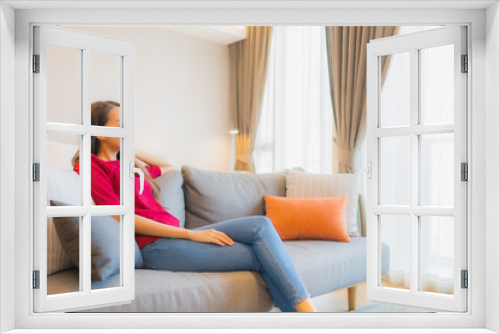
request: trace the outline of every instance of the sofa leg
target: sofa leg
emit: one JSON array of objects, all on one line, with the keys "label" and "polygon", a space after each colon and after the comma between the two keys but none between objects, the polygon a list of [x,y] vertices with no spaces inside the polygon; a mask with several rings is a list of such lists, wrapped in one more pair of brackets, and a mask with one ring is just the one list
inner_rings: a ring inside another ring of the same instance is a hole
[{"label": "sofa leg", "polygon": [[356,291],[357,287],[356,285],[348,288],[348,305],[349,311],[355,310],[356,308]]}]

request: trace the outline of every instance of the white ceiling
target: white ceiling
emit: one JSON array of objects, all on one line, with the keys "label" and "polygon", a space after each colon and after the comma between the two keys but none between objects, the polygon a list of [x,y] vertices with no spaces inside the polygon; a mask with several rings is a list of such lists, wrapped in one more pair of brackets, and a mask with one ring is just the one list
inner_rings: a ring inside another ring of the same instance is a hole
[{"label": "white ceiling", "polygon": [[227,45],[231,44],[246,38],[246,26],[161,26],[162,29],[166,29],[191,36],[203,39],[216,43]]},{"label": "white ceiling", "polygon": [[268,9],[277,8],[290,8],[325,9],[329,8],[348,9],[368,8],[387,9],[409,8],[414,9],[422,8],[433,9],[476,9],[485,8],[498,1],[468,0],[429,0],[425,1],[411,0],[390,0],[386,1],[370,0],[257,0],[220,0],[216,1],[210,0],[158,0],[154,1],[148,0],[90,0],[56,1],[34,0],[4,0],[3,2],[16,9],[88,9],[92,8],[105,9],[138,9],[177,8],[190,9],[188,8],[199,9],[207,8],[214,9],[219,8],[228,9],[235,8],[239,9],[246,8],[264,8]]}]

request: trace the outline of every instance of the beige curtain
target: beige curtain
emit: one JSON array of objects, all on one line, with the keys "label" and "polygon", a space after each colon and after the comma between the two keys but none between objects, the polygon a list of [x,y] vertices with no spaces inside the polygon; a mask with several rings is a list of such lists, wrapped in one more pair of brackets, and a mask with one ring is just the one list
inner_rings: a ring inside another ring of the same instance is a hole
[{"label": "beige curtain", "polygon": [[252,26],[247,28],[247,36],[245,40],[230,45],[231,89],[231,108],[233,112],[233,127],[238,129],[239,133],[235,137],[236,157],[235,166],[235,170],[250,171],[255,171],[252,154],[254,149],[258,123],[260,118],[266,82],[273,27],[261,26]]},{"label": "beige curtain", "polygon": [[[367,61],[366,46],[370,40],[397,35],[399,27],[390,26],[386,27],[382,26],[346,26],[342,27],[326,27],[327,53],[333,110],[334,128],[336,132],[335,140],[338,150],[338,173],[354,173],[361,167],[357,165],[357,151],[366,134],[366,73]],[[360,196],[359,201],[358,220],[359,228],[362,236],[366,236],[366,216],[364,198]],[[390,64],[390,56],[381,58],[382,86]]]},{"label": "beige curtain", "polygon": [[[326,27],[327,51],[334,119],[334,127],[336,131],[336,142],[338,149],[338,159],[339,173],[353,173],[360,166],[355,166],[356,152],[364,138],[366,131],[366,68],[367,64],[366,45],[371,40],[396,35],[399,27],[369,26],[353,26],[345,27]],[[389,67],[390,57],[382,57],[382,85]]]}]

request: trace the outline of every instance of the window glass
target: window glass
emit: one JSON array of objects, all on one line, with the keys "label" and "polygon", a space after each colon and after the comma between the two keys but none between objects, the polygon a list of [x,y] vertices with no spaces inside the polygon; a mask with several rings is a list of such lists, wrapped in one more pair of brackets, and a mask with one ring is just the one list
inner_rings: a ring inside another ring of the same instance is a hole
[{"label": "window glass", "polygon": [[[122,88],[121,83],[121,62],[122,58],[121,56],[91,51],[91,101],[114,101],[120,103],[121,99],[121,92]],[[119,127],[120,125],[121,117],[120,116],[116,123],[111,123],[106,126]]]},{"label": "window glass", "polygon": [[[410,126],[410,51],[379,57],[381,77],[380,87],[382,87],[380,94],[380,127],[387,127]],[[397,112],[392,112],[397,109]]]},{"label": "window glass", "polygon": [[382,256],[386,255],[386,258],[382,258],[382,263],[381,270],[386,269],[388,273],[380,272],[381,278],[381,286],[409,290],[410,286],[410,239],[410,217],[407,215],[380,215],[380,229],[381,251]]},{"label": "window glass", "polygon": [[420,124],[429,124],[453,123],[454,119],[454,60],[454,45],[445,45],[445,46],[423,49],[419,51],[420,61]]},{"label": "window glass", "polygon": [[395,136],[393,137],[386,137],[380,138],[380,189],[381,193],[380,202],[381,205],[401,205],[410,206],[410,140],[409,136]]},{"label": "window glass", "polygon": [[82,74],[82,65],[81,61],[82,53],[81,49],[66,47],[55,45],[47,44],[47,122],[81,124],[82,104],[82,89],[81,84]]},{"label": "window glass", "polygon": [[428,206],[443,206],[454,207],[454,181],[455,177],[454,158],[454,133],[444,133],[442,134],[420,135],[420,165],[421,169],[420,192],[421,205]]},{"label": "window glass", "polygon": [[47,285],[47,296],[82,291],[82,283],[80,280],[79,266],[74,263],[80,263],[81,252],[80,254],[80,234],[82,217],[73,216],[75,217],[49,217],[47,223],[47,275],[46,279]]},{"label": "window glass", "polygon": [[[77,135],[60,134],[56,133],[47,133],[47,206],[50,199],[63,201],[69,204],[77,206],[82,205],[81,188],[81,175],[74,171],[74,166],[73,162],[77,162],[80,146],[81,136]],[[72,191],[62,191],[62,189],[69,189]]]},{"label": "window glass", "polygon": [[91,140],[93,153],[91,153],[91,194],[94,205],[121,205],[121,163],[120,158],[121,138],[115,137],[97,136],[93,136]]},{"label": "window glass", "polygon": [[120,238],[123,219],[120,215],[113,216],[91,216],[91,247],[92,261],[90,270],[92,274],[92,290],[97,290],[121,286],[121,259],[120,252],[122,245]]},{"label": "window glass", "polygon": [[454,268],[454,217],[427,216],[420,217],[420,240],[421,244],[420,248],[421,256],[420,264],[421,282],[421,291],[449,294],[453,294],[454,276],[453,272]]}]

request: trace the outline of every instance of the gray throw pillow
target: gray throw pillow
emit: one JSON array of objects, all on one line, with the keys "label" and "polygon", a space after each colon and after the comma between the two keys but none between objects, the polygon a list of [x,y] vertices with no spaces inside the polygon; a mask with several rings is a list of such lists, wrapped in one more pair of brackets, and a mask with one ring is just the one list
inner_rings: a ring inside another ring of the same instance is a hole
[{"label": "gray throw pillow", "polygon": [[264,195],[269,194],[275,196],[285,196],[285,172],[280,172],[264,174],[258,174],[246,172],[228,172],[206,171],[187,166],[182,166],[181,170],[184,181],[183,189],[185,198],[186,216],[186,228],[191,229],[218,222],[223,220],[255,215],[265,215],[265,208]]},{"label": "gray throw pillow", "polygon": [[[105,281],[111,276],[120,272],[120,227],[118,222],[110,216],[91,216],[91,275],[93,281]],[[58,236],[66,253],[67,253],[74,265],[79,266],[79,217],[54,217],[53,222]],[[142,255],[136,242],[134,242],[135,246],[135,268],[143,268],[143,262]],[[51,199],[50,204],[53,206],[68,206],[69,204]]]},{"label": "gray throw pillow", "polygon": [[180,221],[180,227],[185,227],[185,212],[184,195],[182,187],[183,183],[183,179],[179,170],[175,169],[171,169],[155,179],[160,189],[160,195],[159,202],[166,210]]}]

